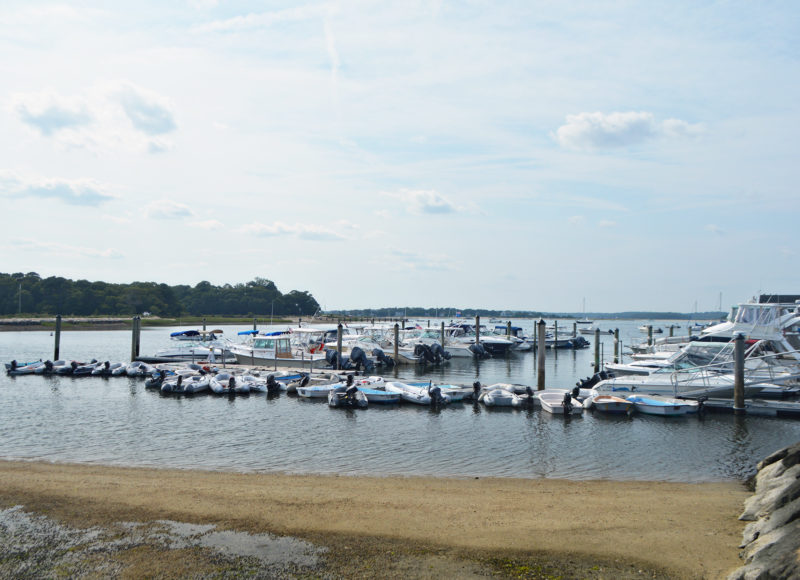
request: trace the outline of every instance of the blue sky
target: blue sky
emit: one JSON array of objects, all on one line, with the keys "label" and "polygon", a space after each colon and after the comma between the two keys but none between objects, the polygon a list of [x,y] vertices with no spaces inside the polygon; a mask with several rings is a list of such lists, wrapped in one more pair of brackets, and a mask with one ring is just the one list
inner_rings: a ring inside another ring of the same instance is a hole
[{"label": "blue sky", "polygon": [[793,2],[412,2],[120,2],[11,2],[0,5],[0,196],[4,211],[1,270],[120,282],[143,280],[180,284],[245,282],[258,276],[272,279],[282,291],[309,290],[325,308],[439,306],[566,311],[593,311],[717,309],[763,292],[799,293],[800,169],[796,149],[800,114],[800,4]]}]

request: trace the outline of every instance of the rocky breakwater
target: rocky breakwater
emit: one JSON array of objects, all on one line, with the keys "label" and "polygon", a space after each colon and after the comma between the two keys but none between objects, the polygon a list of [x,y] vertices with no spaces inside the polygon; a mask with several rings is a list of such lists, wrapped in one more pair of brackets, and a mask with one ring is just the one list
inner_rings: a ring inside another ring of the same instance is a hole
[{"label": "rocky breakwater", "polygon": [[739,519],[750,522],[743,531],[742,558],[746,564],[729,575],[728,580],[748,580],[800,578],[800,442],[772,454],[758,464],[758,472],[755,478],[755,493],[745,501],[745,509]]}]

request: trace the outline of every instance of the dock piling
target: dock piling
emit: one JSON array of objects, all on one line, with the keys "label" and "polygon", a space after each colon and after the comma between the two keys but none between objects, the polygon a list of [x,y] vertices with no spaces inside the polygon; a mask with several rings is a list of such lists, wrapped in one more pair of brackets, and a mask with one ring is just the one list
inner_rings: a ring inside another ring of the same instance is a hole
[{"label": "dock piling", "polygon": [[60,350],[60,344],[61,330],[62,318],[60,314],[56,315],[55,328],[55,335],[54,356],[53,361],[59,360]]},{"label": "dock piling", "polygon": [[735,337],[734,354],[734,402],[733,409],[735,415],[744,415],[746,411],[744,400],[744,335],[740,333]]},{"label": "dock piling", "polygon": [[537,390],[545,390],[545,353],[546,341],[545,343],[546,324],[544,320],[541,318],[537,324],[538,338],[537,361],[538,362],[537,375]]}]

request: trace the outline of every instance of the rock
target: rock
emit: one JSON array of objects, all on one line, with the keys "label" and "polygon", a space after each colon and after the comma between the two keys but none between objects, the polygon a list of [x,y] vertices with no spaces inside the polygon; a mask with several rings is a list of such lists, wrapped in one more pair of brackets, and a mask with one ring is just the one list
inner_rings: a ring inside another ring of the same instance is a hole
[{"label": "rock", "polygon": [[728,580],[800,579],[800,442],[776,452],[759,462],[754,494],[745,501],[745,509],[739,519],[752,522],[744,530],[741,556],[746,564],[730,574]]}]

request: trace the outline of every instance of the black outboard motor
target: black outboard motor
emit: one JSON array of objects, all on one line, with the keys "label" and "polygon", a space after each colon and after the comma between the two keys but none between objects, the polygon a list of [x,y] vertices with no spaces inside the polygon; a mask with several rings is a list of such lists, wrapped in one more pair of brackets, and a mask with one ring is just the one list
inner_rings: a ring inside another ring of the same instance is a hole
[{"label": "black outboard motor", "polygon": [[[276,392],[280,390],[280,385],[275,378],[273,374],[268,375],[266,385],[268,393],[272,393]],[[304,378],[308,378],[306,375]]]},{"label": "black outboard motor", "polygon": [[564,393],[564,397],[562,401],[562,405],[565,415],[571,414],[573,409],[572,400],[572,394],[568,391]]},{"label": "black outboard motor", "polygon": [[433,343],[430,347],[433,354],[436,359],[436,363],[441,362],[441,360],[449,360],[452,355],[448,352],[438,343]]},{"label": "black outboard motor", "polygon": [[77,362],[73,360],[70,364],[71,372],[72,373],[74,374],[76,368],[79,366]]},{"label": "black outboard motor", "polygon": [[50,373],[51,373],[53,369],[53,365],[52,361],[48,360],[46,360],[44,364],[45,368],[45,372]]},{"label": "black outboard motor", "polygon": [[473,399],[477,401],[479,397],[482,387],[481,383],[479,381],[475,381],[473,384]]},{"label": "black outboard motor", "polygon": [[480,343],[473,343],[467,348],[478,358],[488,358],[491,356],[486,350]]},{"label": "black outboard motor", "polygon": [[345,394],[348,405],[355,405],[355,396],[358,390],[354,383],[354,375],[348,375],[346,385]]},{"label": "black outboard motor", "polygon": [[394,359],[384,354],[382,350],[378,348],[374,348],[372,352],[373,356],[380,362],[389,368],[393,367],[395,363]]},{"label": "black outboard motor", "polygon": [[334,368],[338,367],[337,366],[338,354],[338,350],[329,349],[325,349],[325,356],[326,362]]},{"label": "black outboard motor", "polygon": [[235,377],[231,376],[228,382],[228,390],[229,394],[233,394],[235,391],[236,385],[236,381]]},{"label": "black outboard motor", "polygon": [[11,361],[10,365],[10,369],[11,371],[15,371],[17,369],[18,365],[17,361],[15,359]]},{"label": "black outboard motor", "polygon": [[428,386],[428,392],[431,401],[431,405],[436,406],[444,403],[445,400],[441,392],[441,389],[437,386]]},{"label": "black outboard motor", "polygon": [[350,356],[350,361],[354,364],[355,370],[360,371],[363,366],[364,372],[371,373],[374,371],[374,363],[368,359],[365,352],[359,347],[357,346],[352,348]]},{"label": "black outboard motor", "polygon": [[300,387],[304,387],[308,384],[310,380],[310,376],[307,374],[303,373],[301,377],[299,385]]},{"label": "black outboard motor", "polygon": [[580,394],[580,387],[577,386],[572,389],[571,396],[576,399],[578,399]]}]

